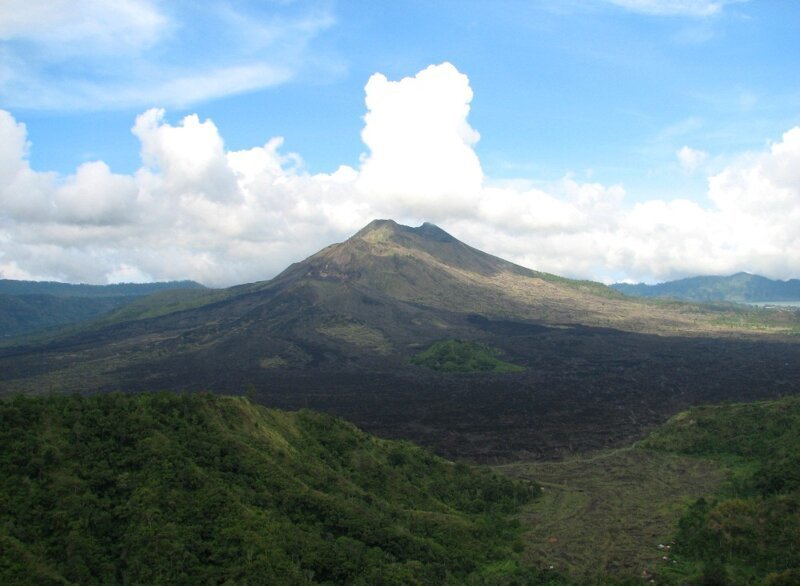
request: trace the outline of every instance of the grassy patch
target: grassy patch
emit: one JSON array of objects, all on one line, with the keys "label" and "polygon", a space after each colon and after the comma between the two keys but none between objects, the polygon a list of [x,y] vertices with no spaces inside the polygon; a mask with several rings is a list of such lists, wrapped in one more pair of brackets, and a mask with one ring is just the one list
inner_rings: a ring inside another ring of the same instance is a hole
[{"label": "grassy patch", "polygon": [[366,325],[352,322],[344,322],[340,323],[333,323],[324,325],[318,328],[319,332],[327,336],[340,340],[358,347],[372,350],[379,354],[386,355],[390,353],[392,349],[391,343],[379,330],[370,327]]},{"label": "grassy patch", "polygon": [[498,358],[499,351],[482,344],[457,340],[445,340],[436,343],[411,359],[411,363],[444,372],[482,372],[511,373],[524,371],[523,367],[503,361]]},{"label": "grassy patch", "polygon": [[670,550],[658,546],[670,544],[678,520],[696,498],[712,493],[724,480],[724,472],[710,461],[641,449],[626,448],[559,462],[516,463],[500,467],[502,471],[515,478],[535,478],[543,488],[543,497],[525,508],[522,519],[526,532],[525,559],[534,566],[552,567],[581,583],[605,583],[609,575],[621,578],[638,578],[648,575],[658,575],[671,560],[663,560],[662,556],[670,557]]},{"label": "grassy patch", "polygon": [[743,306],[732,304],[716,303],[718,304],[706,304],[713,310],[720,312],[719,316],[712,320],[712,323],[741,330],[768,331],[779,333],[795,334],[800,332],[800,312],[793,308],[786,309],[766,308],[747,306]]},{"label": "grassy patch", "polygon": [[534,566],[552,566],[579,583],[612,583],[654,578],[660,584],[800,584],[800,422],[800,398],[792,397],[776,401],[698,407],[677,416],[633,447],[557,462],[509,464],[498,468],[514,478],[535,478],[544,488],[543,498],[527,506],[521,518],[527,529],[525,559]]},{"label": "grassy patch", "polygon": [[289,365],[287,360],[279,356],[269,356],[271,357],[266,357],[260,360],[259,365],[263,368],[267,369],[284,367]]},{"label": "grassy patch", "polygon": [[157,317],[180,311],[198,308],[224,299],[229,296],[228,290],[197,289],[180,289],[159,292],[140,299],[91,323],[91,327],[100,327],[120,323]]}]

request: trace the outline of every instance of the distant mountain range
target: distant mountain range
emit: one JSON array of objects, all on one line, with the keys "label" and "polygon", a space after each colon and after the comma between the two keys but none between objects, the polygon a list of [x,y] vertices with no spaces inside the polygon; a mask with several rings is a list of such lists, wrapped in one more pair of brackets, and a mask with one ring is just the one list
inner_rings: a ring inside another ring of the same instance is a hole
[{"label": "distant mountain range", "polygon": [[697,302],[725,301],[743,303],[781,302],[800,301],[800,280],[773,280],[760,276],[742,272],[729,276],[699,276],[652,285],[617,283],[610,287],[629,296],[669,298]]},{"label": "distant mountain range", "polygon": [[205,287],[199,283],[190,280],[146,283],[123,283],[104,285],[72,284],[50,281],[33,281],[0,279],[0,294],[7,295],[49,295],[57,297],[73,297],[92,298],[115,297],[139,297],[166,290],[177,289],[204,289]]},{"label": "distant mountain range", "polygon": [[182,290],[205,290],[203,286],[193,281],[179,281],[137,284],[127,283],[108,285],[69,284],[57,282],[43,282],[0,279],[0,339],[23,335],[53,328],[87,321],[129,304],[140,298],[165,291]]}]

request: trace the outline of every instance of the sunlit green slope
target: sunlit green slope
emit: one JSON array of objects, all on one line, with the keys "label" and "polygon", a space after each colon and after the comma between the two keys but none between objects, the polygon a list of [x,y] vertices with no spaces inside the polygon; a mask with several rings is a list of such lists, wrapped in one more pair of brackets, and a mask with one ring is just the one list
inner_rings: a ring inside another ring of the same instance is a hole
[{"label": "sunlit green slope", "polygon": [[510,480],[488,470],[452,464],[408,443],[379,440],[338,419],[308,411],[289,413],[257,407],[243,399],[208,395],[114,394],[91,397],[16,398],[0,402],[0,584],[136,583],[248,583],[252,584],[321,583],[500,583],[513,576],[528,582],[536,578],[515,563],[519,529],[507,516],[539,492],[534,485]]}]

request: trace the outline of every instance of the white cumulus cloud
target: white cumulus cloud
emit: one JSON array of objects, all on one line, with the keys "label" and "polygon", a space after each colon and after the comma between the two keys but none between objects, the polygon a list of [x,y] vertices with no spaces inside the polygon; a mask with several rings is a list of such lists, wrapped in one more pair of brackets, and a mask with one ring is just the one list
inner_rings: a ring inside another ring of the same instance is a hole
[{"label": "white cumulus cloud", "polygon": [[370,152],[363,161],[358,186],[364,194],[377,200],[383,209],[403,215],[424,214],[434,219],[451,215],[457,210],[468,213],[474,208],[481,191],[483,174],[480,163],[473,148],[480,136],[469,124],[467,119],[473,94],[467,77],[449,63],[431,66],[415,75],[396,82],[390,81],[382,74],[374,74],[365,87],[367,112],[362,137]]},{"label": "white cumulus cloud", "polygon": [[[0,110],[0,276],[94,282],[189,278],[219,286],[265,279],[330,243],[342,240],[375,217],[391,217],[411,224],[431,219],[472,245],[533,268],[575,277],[602,279],[669,279],[695,274],[722,274],[745,270],[782,278],[797,277],[800,255],[800,127],[793,128],[761,152],[743,154],[708,179],[708,199],[702,204],[679,197],[628,204],[624,186],[578,181],[572,175],[551,183],[536,182],[534,178],[500,182],[485,177],[474,148],[479,136],[467,121],[472,95],[468,78],[447,62],[396,82],[374,75],[366,85],[367,107],[363,137],[368,150],[358,168],[343,166],[331,174],[309,174],[299,155],[283,152],[283,138],[268,137],[262,145],[238,151],[229,151],[214,122],[191,115],[171,124],[163,110],[149,109],[137,117],[132,130],[141,145],[142,166],[133,174],[116,174],[102,161],[86,162],[67,177],[30,169],[25,125]],[[676,154],[699,173],[706,154],[687,147]]]}]

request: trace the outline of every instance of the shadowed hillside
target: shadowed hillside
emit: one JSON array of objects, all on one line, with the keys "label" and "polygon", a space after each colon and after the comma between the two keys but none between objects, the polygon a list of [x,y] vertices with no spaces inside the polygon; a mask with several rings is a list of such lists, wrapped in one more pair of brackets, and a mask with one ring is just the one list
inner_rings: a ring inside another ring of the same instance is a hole
[{"label": "shadowed hillside", "polygon": [[204,286],[194,281],[178,281],[143,283],[121,283],[105,285],[73,284],[50,281],[28,281],[4,279],[0,279],[0,294],[9,295],[50,295],[56,297],[100,298],[107,297],[140,297],[163,291],[175,289],[204,289]]},{"label": "shadowed hillside", "polygon": [[201,285],[192,281],[183,281],[136,284],[128,283],[109,285],[94,285],[0,279],[0,343],[15,336],[26,335],[67,325],[83,323],[135,302],[141,298],[153,295],[191,297],[207,290]]}]

